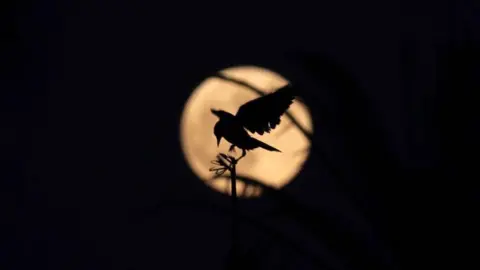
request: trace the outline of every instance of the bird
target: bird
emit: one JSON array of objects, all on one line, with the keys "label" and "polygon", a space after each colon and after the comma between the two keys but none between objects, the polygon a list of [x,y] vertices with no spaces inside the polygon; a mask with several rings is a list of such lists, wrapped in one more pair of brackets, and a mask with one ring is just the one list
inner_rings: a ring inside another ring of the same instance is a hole
[{"label": "bird", "polygon": [[235,147],[242,149],[242,159],[246,154],[246,152],[257,148],[262,148],[269,151],[282,152],[278,149],[250,136],[247,130],[253,134],[257,133],[261,135],[268,133],[280,124],[282,115],[284,114],[293,102],[296,97],[292,85],[288,84],[273,92],[249,101],[245,104],[241,105],[235,115],[225,111],[211,108],[211,112],[219,118],[214,127],[214,134],[217,140],[217,147],[219,146],[222,138],[231,144],[229,151],[235,151]]}]

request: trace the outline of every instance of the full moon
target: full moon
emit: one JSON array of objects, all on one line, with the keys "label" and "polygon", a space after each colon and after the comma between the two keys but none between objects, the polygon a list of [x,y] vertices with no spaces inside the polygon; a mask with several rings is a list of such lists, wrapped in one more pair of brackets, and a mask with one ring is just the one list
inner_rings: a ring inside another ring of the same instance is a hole
[{"label": "full moon", "polygon": [[[226,194],[230,194],[230,181],[227,174],[218,178],[209,169],[214,166],[211,162],[219,152],[239,157],[242,151],[237,148],[236,153],[228,153],[230,144],[222,139],[220,146],[216,146],[216,139],[213,133],[213,128],[218,118],[211,113],[210,108],[225,110],[235,115],[239,107],[245,103],[261,96],[257,91],[267,94],[289,83],[287,79],[272,71],[263,68],[252,66],[242,66],[230,68],[220,71],[218,75],[207,78],[194,90],[185,104],[180,127],[180,140],[185,158],[194,173],[211,188]],[[262,185],[278,189],[289,183],[298,173],[309,155],[310,142],[303,132],[313,133],[311,116],[305,104],[296,99],[287,112],[290,116],[282,115],[280,124],[272,131],[261,136],[257,134],[248,133],[254,137],[282,151],[283,152],[272,152],[259,148],[247,152],[246,156],[237,165],[237,188],[239,197],[259,197],[262,192]],[[255,180],[254,182],[241,181],[242,177]],[[290,117],[294,118],[298,124],[292,122]],[[255,181],[261,183],[256,185]],[[302,130],[297,125],[301,126]]]}]

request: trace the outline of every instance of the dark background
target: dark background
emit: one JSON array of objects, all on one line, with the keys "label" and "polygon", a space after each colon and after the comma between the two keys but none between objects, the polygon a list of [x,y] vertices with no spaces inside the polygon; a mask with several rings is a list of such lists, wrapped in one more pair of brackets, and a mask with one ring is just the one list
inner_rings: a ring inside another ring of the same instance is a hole
[{"label": "dark background", "polygon": [[183,157],[179,140],[179,122],[183,106],[191,91],[205,78],[224,68],[239,65],[256,65],[272,69],[291,81],[312,111],[315,131],[311,155],[299,177],[280,192],[268,191],[263,198],[241,202],[240,249],[247,269],[404,269],[437,267],[473,268],[477,254],[478,196],[478,104],[474,92],[479,90],[479,35],[478,4],[473,1],[437,1],[430,3],[415,1],[338,1],[307,6],[298,2],[274,3],[221,2],[163,3],[156,1],[39,1],[35,3],[15,2],[2,11],[2,123],[1,140],[2,148],[0,265],[0,269],[224,269],[230,246],[230,199],[209,189],[192,174]]}]

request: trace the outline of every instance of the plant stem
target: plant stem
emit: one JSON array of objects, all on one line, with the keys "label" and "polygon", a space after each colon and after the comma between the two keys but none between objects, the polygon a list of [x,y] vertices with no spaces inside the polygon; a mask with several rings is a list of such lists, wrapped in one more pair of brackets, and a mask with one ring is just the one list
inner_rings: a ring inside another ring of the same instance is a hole
[{"label": "plant stem", "polygon": [[237,217],[237,201],[236,178],[236,166],[237,160],[234,160],[231,165],[231,183],[232,211],[232,254],[236,259],[237,255],[237,245],[238,233],[237,224],[238,226]]}]

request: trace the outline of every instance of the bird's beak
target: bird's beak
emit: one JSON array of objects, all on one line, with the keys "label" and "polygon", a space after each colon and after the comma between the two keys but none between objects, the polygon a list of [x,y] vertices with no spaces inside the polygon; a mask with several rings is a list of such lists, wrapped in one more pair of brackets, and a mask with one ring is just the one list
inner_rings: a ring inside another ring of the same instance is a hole
[{"label": "bird's beak", "polygon": [[217,148],[219,145],[222,137],[220,136],[218,136],[217,139]]},{"label": "bird's beak", "polygon": [[218,117],[220,117],[218,113],[218,110],[212,109],[211,108],[211,112]]}]

